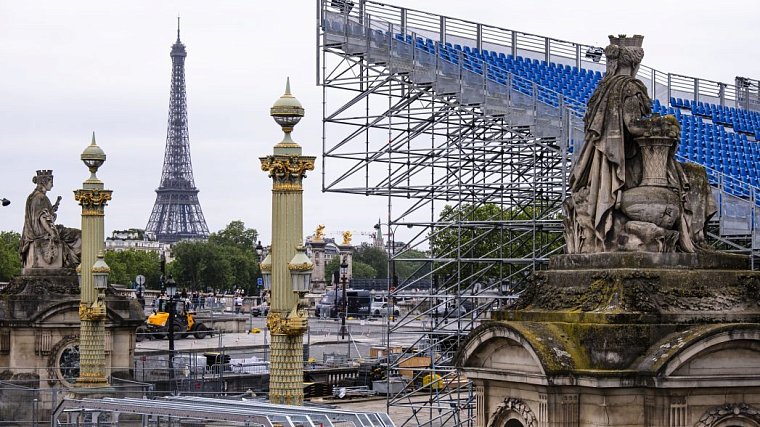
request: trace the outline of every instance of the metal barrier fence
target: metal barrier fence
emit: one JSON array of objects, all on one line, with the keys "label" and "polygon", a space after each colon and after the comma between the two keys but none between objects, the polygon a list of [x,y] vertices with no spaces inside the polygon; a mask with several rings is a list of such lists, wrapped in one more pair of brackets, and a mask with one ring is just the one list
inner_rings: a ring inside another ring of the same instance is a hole
[{"label": "metal barrier fence", "polygon": [[[173,354],[173,369],[169,369],[169,351],[156,351],[149,354],[135,356],[133,366],[111,370],[132,373],[132,379],[111,377],[108,398],[119,398],[154,399],[169,396],[225,397],[251,394],[250,390],[266,390],[269,378],[269,349],[266,345],[253,348],[225,349],[218,351],[178,351]],[[36,426],[41,425],[61,425],[59,420],[56,424],[51,423],[51,415],[64,399],[81,399],[93,396],[79,395],[72,391],[71,385],[60,381],[48,382],[47,369],[11,375],[11,368],[0,368],[0,378],[14,378],[0,381],[0,425]],[[307,358],[308,346],[304,356],[305,372],[315,375],[330,387],[357,377],[357,369],[351,362],[351,349],[346,353],[333,350],[324,353],[316,360]],[[369,331],[359,325],[348,328],[349,336],[369,335]],[[335,328],[311,331],[315,334],[335,334]],[[91,420],[91,415],[83,414],[82,420]],[[353,345],[349,339],[348,346]]]},{"label": "metal barrier fence", "polygon": [[[29,426],[51,425],[51,415],[55,409],[64,399],[74,397],[69,388],[59,382],[48,383],[48,387],[39,387],[39,376],[34,373],[28,373],[28,379],[0,380],[0,425]],[[124,379],[112,378],[110,387],[114,396],[141,398],[154,395],[152,391],[152,385]]]}]

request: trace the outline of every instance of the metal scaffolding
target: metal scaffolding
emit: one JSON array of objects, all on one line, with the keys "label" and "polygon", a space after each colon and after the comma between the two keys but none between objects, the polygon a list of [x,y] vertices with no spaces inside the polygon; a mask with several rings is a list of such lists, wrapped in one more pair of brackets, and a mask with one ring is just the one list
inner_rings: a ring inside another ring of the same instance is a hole
[{"label": "metal scaffolding", "polygon": [[[479,72],[440,57],[439,46],[451,43],[603,72],[605,59],[588,54],[596,48],[369,1],[317,0],[317,83],[323,87],[323,138],[322,191],[387,197],[387,232],[390,255],[389,293],[397,301],[413,304],[399,319],[389,322],[389,372],[405,374],[407,387],[388,397],[388,409],[408,411],[405,425],[474,425],[475,402],[471,384],[456,372],[453,358],[462,339],[494,310],[506,307],[527,285],[531,273],[545,266],[549,256],[562,250],[561,203],[567,193],[567,177],[574,153],[579,153],[583,139],[583,104],[509,72],[506,83],[496,81],[485,63]],[[729,177],[720,174],[720,183],[714,191],[721,209],[714,224],[721,229],[710,236],[725,247],[747,252],[748,240],[760,241],[755,224],[756,197],[739,200],[722,190]],[[672,82],[679,77],[642,66],[638,75],[654,98],[666,103],[677,88]],[[403,261],[419,267],[411,278],[396,278],[394,266]],[[744,246],[728,240],[727,225],[735,223]],[[402,225],[411,237],[403,246],[396,244],[395,232]],[[392,354],[394,340],[413,343]],[[733,85],[721,94],[735,100]],[[695,88],[695,98],[712,98]],[[434,52],[416,47],[421,43],[435,48]],[[413,250],[424,251],[428,256],[411,255]]]},{"label": "metal scaffolding", "polygon": [[[565,178],[570,159],[566,147],[580,118],[565,106],[549,107],[536,102],[541,88],[523,80],[506,87],[437,61],[434,55],[425,55],[388,35],[402,32],[398,23],[371,18],[370,10],[381,15],[391,7],[362,1],[353,11],[327,0],[319,2],[319,82],[324,90],[323,191],[387,197],[389,248],[396,248],[396,228],[404,225],[411,236],[402,250],[391,249],[391,278],[398,262],[413,263],[418,274],[388,283],[396,302],[410,301],[411,307],[389,325],[389,348],[395,340],[413,343],[390,357],[389,372],[404,373],[408,387],[387,398],[394,411],[407,410],[407,425],[471,425],[474,420],[474,396],[470,383],[453,368],[453,356],[463,338],[495,309],[505,306],[524,286],[530,273],[543,266],[549,255],[560,249],[560,204],[566,189]],[[428,253],[425,258],[409,257],[411,249]],[[529,90],[515,91],[516,86],[527,85]]]}]

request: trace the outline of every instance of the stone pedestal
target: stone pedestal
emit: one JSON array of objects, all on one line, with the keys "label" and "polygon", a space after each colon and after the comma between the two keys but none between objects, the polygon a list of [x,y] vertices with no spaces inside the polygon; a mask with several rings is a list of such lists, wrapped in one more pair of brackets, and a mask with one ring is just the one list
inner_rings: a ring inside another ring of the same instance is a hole
[{"label": "stone pedestal", "polygon": [[337,245],[339,250],[339,255],[342,261],[344,256],[348,266],[346,277],[346,279],[349,283],[353,276],[352,273],[352,257],[353,247],[349,244],[340,244],[342,245]]},{"label": "stone pedestal", "polygon": [[313,256],[313,260],[314,268],[312,274],[312,290],[315,291],[317,290],[322,291],[326,289],[325,274],[326,261],[325,258],[325,249],[326,243],[322,240],[312,240],[310,244]]},{"label": "stone pedestal", "polygon": [[747,271],[745,257],[717,253],[689,254],[618,253],[558,256],[550,261],[552,269],[535,274],[533,282],[512,309],[495,314],[492,320],[473,331],[457,357],[464,374],[474,381],[478,395],[478,425],[543,426],[685,426],[760,425],[760,413],[760,273]]},{"label": "stone pedestal", "polygon": [[[38,388],[43,391],[35,396],[42,411],[49,409],[56,390],[63,392],[74,389],[79,372],[78,365],[78,348],[80,336],[80,324],[79,315],[80,297],[77,276],[73,269],[30,269],[29,274],[15,277],[0,294],[0,367],[0,380],[18,383],[27,387]],[[109,289],[105,292],[108,317],[105,321],[105,355],[106,375],[130,379],[135,347],[135,330],[145,319],[138,301],[118,296]],[[31,418],[33,399],[18,399],[11,395],[13,391],[6,389],[0,392],[0,414],[10,414],[8,405],[20,408],[13,420],[20,421],[27,416]]]}]

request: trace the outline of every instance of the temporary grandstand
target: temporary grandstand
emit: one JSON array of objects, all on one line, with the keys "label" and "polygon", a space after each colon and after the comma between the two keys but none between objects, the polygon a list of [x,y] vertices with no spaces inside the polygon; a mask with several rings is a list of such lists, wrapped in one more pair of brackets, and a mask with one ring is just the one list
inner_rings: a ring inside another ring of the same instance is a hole
[{"label": "temporary grandstand", "polygon": [[[424,274],[399,283],[389,278],[389,288],[397,300],[425,293],[414,311],[433,319],[410,331],[416,313],[389,324],[390,341],[399,334],[414,334],[418,342],[391,359],[390,371],[414,372],[410,387],[388,397],[391,410],[408,412],[407,425],[470,425],[473,421],[476,390],[452,368],[452,358],[461,339],[493,310],[504,306],[527,285],[530,273],[545,266],[550,255],[563,252],[559,216],[572,160],[583,142],[583,115],[586,103],[606,69],[601,47],[559,40],[372,1],[318,0],[318,81],[323,89],[323,191],[388,198],[387,235],[393,240],[397,227],[408,226],[413,234],[406,248],[430,250],[430,258],[412,259],[403,252],[391,254],[391,273],[397,261],[417,262]],[[760,247],[756,217],[759,180],[760,82],[738,76],[733,85],[665,72],[641,65],[638,76],[646,84],[656,113],[676,115],[683,125],[677,157],[705,165],[720,210],[710,225],[709,237],[717,248],[754,255]],[[493,204],[501,209],[479,209]]]}]

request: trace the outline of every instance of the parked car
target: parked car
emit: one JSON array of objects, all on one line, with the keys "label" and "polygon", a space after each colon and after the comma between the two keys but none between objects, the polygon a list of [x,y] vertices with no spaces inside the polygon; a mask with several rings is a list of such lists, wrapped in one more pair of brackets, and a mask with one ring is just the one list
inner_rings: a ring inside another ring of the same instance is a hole
[{"label": "parked car", "polygon": [[[390,309],[389,305],[387,301],[373,301],[371,305],[371,312],[372,316],[378,317],[383,316],[383,317],[388,315]],[[394,317],[398,317],[400,313],[398,307],[394,307],[393,313]]]},{"label": "parked car", "polygon": [[269,315],[268,314],[269,309],[267,304],[266,303],[262,303],[261,305],[251,307],[251,315],[254,317],[265,316]]}]

